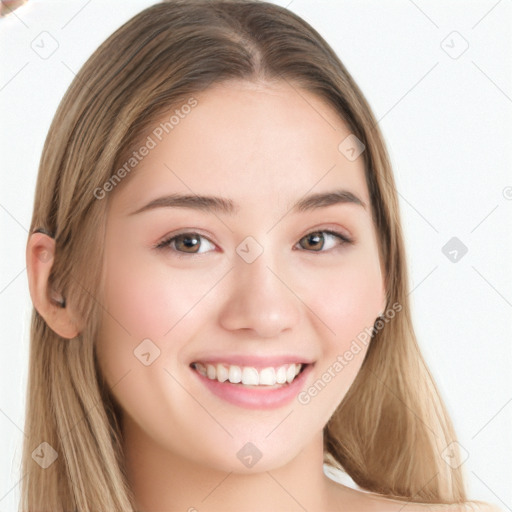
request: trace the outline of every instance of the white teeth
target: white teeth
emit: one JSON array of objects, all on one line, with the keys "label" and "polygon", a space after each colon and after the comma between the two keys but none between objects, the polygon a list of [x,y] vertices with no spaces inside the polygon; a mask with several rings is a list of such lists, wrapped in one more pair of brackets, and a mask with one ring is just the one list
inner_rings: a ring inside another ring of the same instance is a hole
[{"label": "white teeth", "polygon": [[259,383],[259,376],[258,372],[255,368],[249,367],[244,367],[242,373],[242,383],[245,385],[258,385]]},{"label": "white teeth", "polygon": [[206,365],[207,372],[207,376],[208,378],[213,380],[216,379],[216,370],[214,366],[209,364]]},{"label": "white teeth", "polygon": [[289,384],[290,383],[294,380],[295,376],[295,365],[290,365],[287,370],[286,373],[286,380]]},{"label": "white teeth", "polygon": [[262,385],[274,385],[276,382],[275,372],[274,368],[270,367],[264,369],[260,371],[259,376],[259,384]]},{"label": "white teeth", "polygon": [[241,368],[238,366],[233,365],[229,367],[229,381],[232,383],[240,383],[242,378],[242,375]]},{"label": "white teeth", "polygon": [[282,366],[280,367],[279,367],[276,373],[276,382],[280,384],[282,384],[286,382],[286,367]]},{"label": "white teeth", "polygon": [[198,372],[204,376],[207,376],[206,369],[206,368],[203,364],[199,363],[195,363],[195,367]]},{"label": "white teeth", "polygon": [[216,368],[217,372],[217,380],[220,382],[225,382],[229,377],[229,373],[225,366],[221,364],[218,364]]},{"label": "white teeth", "polygon": [[240,384],[250,386],[273,386],[279,384],[291,383],[300,372],[302,368],[303,364],[288,364],[277,367],[268,367],[259,371],[253,367],[243,367],[236,365],[218,364],[214,365],[210,364],[195,363],[194,365],[197,371],[204,376],[212,380],[217,380],[222,383],[228,381],[234,384]]}]

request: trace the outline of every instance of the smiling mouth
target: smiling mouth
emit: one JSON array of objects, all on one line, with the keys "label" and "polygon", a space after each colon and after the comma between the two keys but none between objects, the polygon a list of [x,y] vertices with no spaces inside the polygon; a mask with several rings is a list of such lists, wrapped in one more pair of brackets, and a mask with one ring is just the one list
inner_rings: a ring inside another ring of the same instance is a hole
[{"label": "smiling mouth", "polygon": [[222,383],[227,382],[234,384],[238,384],[242,386],[260,388],[281,387],[292,383],[298,375],[304,371],[308,364],[300,363],[290,363],[274,367],[271,366],[259,369],[249,366],[232,365],[225,363],[220,363],[212,364],[204,362],[195,362],[190,365],[192,369],[211,380],[214,380]]}]

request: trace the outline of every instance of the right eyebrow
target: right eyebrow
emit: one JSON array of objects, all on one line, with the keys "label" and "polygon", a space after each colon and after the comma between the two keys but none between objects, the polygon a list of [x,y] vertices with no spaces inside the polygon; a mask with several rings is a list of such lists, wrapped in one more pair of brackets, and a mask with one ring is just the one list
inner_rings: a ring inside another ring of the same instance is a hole
[{"label": "right eyebrow", "polygon": [[186,195],[172,194],[156,198],[128,215],[134,215],[145,211],[163,207],[168,208],[187,208],[211,212],[225,213],[231,215],[238,213],[239,207],[235,206],[234,202],[224,198],[212,196]]}]

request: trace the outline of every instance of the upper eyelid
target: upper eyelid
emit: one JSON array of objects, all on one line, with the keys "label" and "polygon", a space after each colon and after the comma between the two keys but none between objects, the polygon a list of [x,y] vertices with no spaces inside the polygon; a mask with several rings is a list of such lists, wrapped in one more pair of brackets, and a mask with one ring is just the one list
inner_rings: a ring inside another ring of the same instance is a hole
[{"label": "upper eyelid", "polygon": [[[315,227],[308,229],[299,239],[299,240],[308,235],[315,232],[330,232],[328,231],[336,232],[348,239],[355,241],[355,236],[345,227],[339,226],[332,222],[327,222]],[[162,241],[168,240],[175,237],[185,234],[197,234],[204,238],[206,238],[214,243],[212,234],[203,234],[204,230],[196,228],[184,228],[162,237]]]},{"label": "upper eyelid", "polygon": [[[354,237],[350,234],[344,234],[338,229],[323,227],[325,228],[313,228],[309,230],[297,240],[299,241],[305,237],[315,233],[326,233],[332,236],[337,237],[342,241],[342,245],[348,243],[354,243],[355,241]],[[153,247],[158,248],[164,248],[170,244],[174,239],[182,235],[199,235],[199,237],[207,240],[212,244],[219,245],[209,237],[197,230],[190,229],[188,230],[178,231],[177,233],[173,233],[165,237]],[[183,254],[202,254],[200,253],[189,253],[183,252]],[[178,253],[183,251],[174,251]],[[327,252],[325,251],[317,251],[320,252]]]},{"label": "upper eyelid", "polygon": [[[155,248],[161,247],[165,248],[165,247],[170,245],[170,243],[176,238],[183,235],[199,235],[199,237],[205,239],[210,243],[217,246],[218,244],[212,240],[210,237],[205,235],[200,232],[193,230],[186,231],[179,231],[178,233],[174,233],[164,237],[161,241],[154,245]],[[180,250],[175,252],[181,252]],[[193,254],[195,253],[187,253],[189,254]]]},{"label": "upper eyelid", "polygon": [[199,235],[199,237],[206,239],[211,243],[217,245],[210,237],[196,230],[182,230],[184,231],[179,231],[176,233],[172,233],[168,235],[163,237],[160,242],[156,242],[158,243],[154,246],[157,246],[161,244],[170,242],[173,239],[182,235]]}]

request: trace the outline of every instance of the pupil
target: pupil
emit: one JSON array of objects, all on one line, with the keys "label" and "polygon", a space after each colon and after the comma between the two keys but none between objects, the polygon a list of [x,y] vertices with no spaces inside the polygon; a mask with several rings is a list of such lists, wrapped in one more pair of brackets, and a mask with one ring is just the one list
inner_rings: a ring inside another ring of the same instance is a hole
[{"label": "pupil", "polygon": [[197,237],[192,237],[184,235],[183,235],[181,239],[187,248],[193,248],[194,245],[197,245],[198,242]]},{"label": "pupil", "polygon": [[321,241],[321,235],[316,233],[314,233],[308,236],[308,244],[309,242],[309,241],[314,240],[313,244],[314,243],[317,243]]}]

